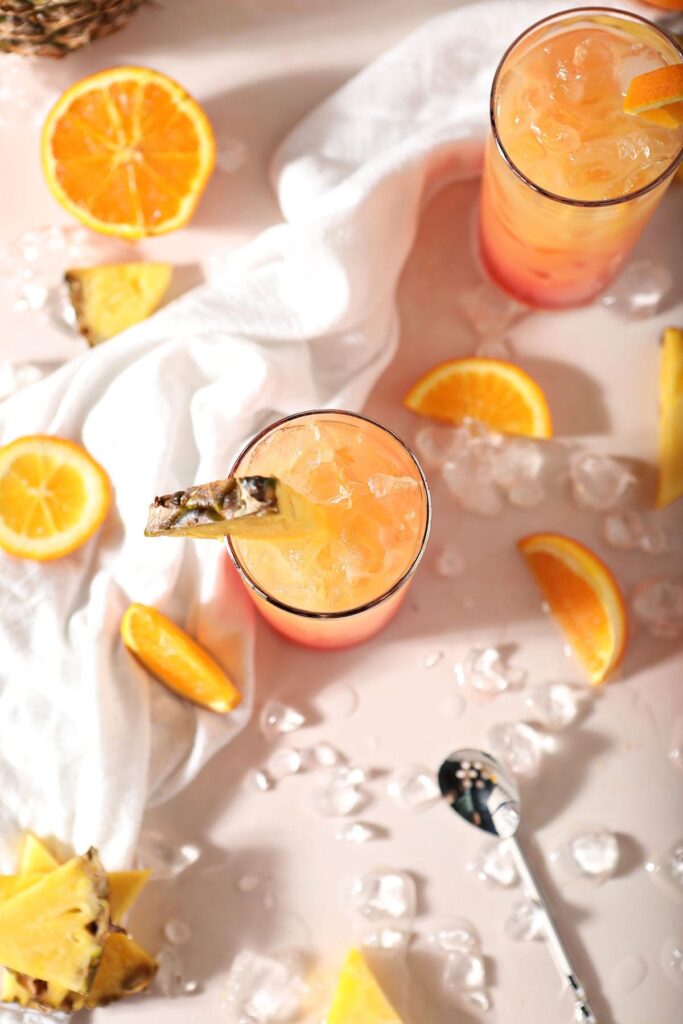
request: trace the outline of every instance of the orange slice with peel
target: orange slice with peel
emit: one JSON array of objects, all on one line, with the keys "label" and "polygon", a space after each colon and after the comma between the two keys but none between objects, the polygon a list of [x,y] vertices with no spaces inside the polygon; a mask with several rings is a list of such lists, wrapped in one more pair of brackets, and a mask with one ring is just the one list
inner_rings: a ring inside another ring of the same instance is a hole
[{"label": "orange slice with peel", "polygon": [[552,436],[552,421],[546,398],[541,388],[527,373],[511,363],[494,359],[473,357],[447,361],[436,366],[421,377],[412,387],[404,398],[404,406],[418,414],[457,425],[468,419],[475,419],[495,431],[544,438]]},{"label": "orange slice with peel", "polygon": [[110,506],[111,492],[109,480],[104,470],[82,447],[68,440],[49,435],[38,435],[19,438],[0,449],[0,547],[18,557],[41,561],[57,559],[75,550],[87,541],[102,523]]},{"label": "orange slice with peel", "polygon": [[658,486],[656,503],[658,507],[663,507],[683,495],[683,328],[669,328],[663,332],[660,372],[659,451],[659,465]]},{"label": "orange slice with peel", "polygon": [[179,695],[201,706],[220,713],[231,712],[241,701],[240,692],[215,659],[183,630],[155,608],[136,603],[129,606],[121,621],[121,634],[125,645],[154,676]]},{"label": "orange slice with peel", "polygon": [[660,125],[675,128],[683,123],[683,62],[659,68],[634,77],[629,84],[624,100],[623,108],[626,113],[637,115]]},{"label": "orange slice with peel", "polygon": [[210,122],[197,102],[179,85],[166,76],[148,68],[124,66],[101,71],[74,84],[60,97],[47,116],[42,132],[41,151],[43,169],[50,190],[63,207],[90,228],[103,233],[133,240],[170,231],[188,223],[215,163],[215,144]]},{"label": "orange slice with peel", "polygon": [[622,594],[611,572],[598,556],[578,541],[556,533],[537,533],[521,539],[517,546],[522,554],[554,616],[593,683],[601,683],[614,671],[623,656],[627,637],[627,614]]}]

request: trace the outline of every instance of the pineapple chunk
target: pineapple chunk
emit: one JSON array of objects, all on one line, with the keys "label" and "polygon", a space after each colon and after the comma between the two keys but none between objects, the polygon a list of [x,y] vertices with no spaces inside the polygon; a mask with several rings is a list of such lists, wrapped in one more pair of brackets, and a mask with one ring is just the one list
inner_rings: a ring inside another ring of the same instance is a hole
[{"label": "pineapple chunk", "polygon": [[107,876],[109,887],[109,903],[111,920],[118,924],[122,922],[142,891],[146,886],[152,874],[149,870],[134,870],[132,871],[110,872]]},{"label": "pineapple chunk", "polygon": [[327,1018],[327,1024],[402,1024],[401,1020],[385,996],[362,954],[358,949],[351,949],[344,964]]},{"label": "pineapple chunk", "polygon": [[51,854],[43,842],[29,832],[24,839],[20,858],[19,867],[19,873],[34,872],[42,872],[51,871],[59,865],[59,861]]},{"label": "pineapple chunk", "polygon": [[31,979],[40,979],[84,994],[89,991],[102,951],[109,924],[108,891],[106,876],[95,851],[91,849],[86,855],[74,858],[46,875],[27,889],[0,903],[0,964]]},{"label": "pineapple chunk", "polygon": [[79,329],[92,347],[99,344],[144,319],[158,308],[170,283],[172,272],[171,266],[167,264],[137,262],[67,270],[65,278]]},{"label": "pineapple chunk", "polygon": [[85,1006],[89,1008],[106,1005],[114,1001],[140,992],[147,988],[156,974],[158,965],[154,959],[128,935],[123,932],[113,932],[107,936],[102,959],[98,968],[91,990],[85,998]]},{"label": "pineapple chunk", "polygon": [[44,872],[31,872],[18,875],[6,876],[0,876],[0,903],[27,889],[46,876]]}]

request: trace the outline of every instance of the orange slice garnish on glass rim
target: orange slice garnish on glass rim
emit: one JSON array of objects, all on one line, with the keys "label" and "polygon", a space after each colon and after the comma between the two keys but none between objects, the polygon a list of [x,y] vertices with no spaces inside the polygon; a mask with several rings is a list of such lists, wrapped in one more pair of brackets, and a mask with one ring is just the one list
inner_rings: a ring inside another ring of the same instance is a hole
[{"label": "orange slice garnish on glass rim", "polygon": [[108,477],[96,461],[81,447],[73,442],[52,436],[28,436],[16,440],[0,449],[0,547],[16,556],[41,561],[56,559],[70,553],[88,540],[101,524],[109,509],[111,493]]},{"label": "orange slice garnish on glass rim", "polygon": [[465,358],[448,361],[438,365],[422,376],[412,387],[404,398],[404,405],[413,412],[456,425],[470,419],[481,422],[492,430],[541,438],[552,437],[552,422],[546,398],[541,388],[526,372],[508,362],[486,358]]},{"label": "orange slice garnish on glass rim", "polygon": [[125,645],[152,674],[180,696],[218,713],[230,712],[242,702],[239,690],[213,657],[183,630],[155,608],[136,603],[129,606],[121,621],[121,634]]},{"label": "orange slice garnish on glass rim", "polygon": [[180,85],[158,72],[139,67],[116,67],[95,74],[72,85],[51,108],[44,125],[41,143],[42,164],[48,186],[61,205],[91,229],[132,240],[168,232],[185,224],[192,214],[215,164],[215,144],[211,125],[201,107]]},{"label": "orange slice garnish on glass rim", "polygon": [[627,614],[622,594],[611,572],[598,556],[576,540],[556,533],[537,533],[521,539],[517,545],[534,577],[557,622],[565,634],[577,657],[585,669],[592,683],[601,683],[614,671],[623,656],[627,637]]},{"label": "orange slice garnish on glass rim", "polygon": [[629,84],[624,100],[623,108],[626,113],[637,115],[645,119],[666,127],[676,127],[683,124],[683,62],[662,67],[634,77]]}]

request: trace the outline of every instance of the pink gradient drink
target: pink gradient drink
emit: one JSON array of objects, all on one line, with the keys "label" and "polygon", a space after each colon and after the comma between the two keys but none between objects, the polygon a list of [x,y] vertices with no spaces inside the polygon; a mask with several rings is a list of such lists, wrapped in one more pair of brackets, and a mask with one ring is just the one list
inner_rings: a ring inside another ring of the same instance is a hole
[{"label": "pink gradient drink", "polygon": [[335,410],[304,413],[277,422],[255,438],[237,460],[232,474],[275,476],[314,502],[320,514],[320,527],[308,535],[281,540],[228,538],[227,545],[236,566],[263,617],[290,640],[317,648],[345,647],[361,642],[377,632],[395,614],[427,543],[430,520],[430,500],[424,476],[412,453],[393,433],[365,417]]},{"label": "pink gradient drink", "polygon": [[683,124],[669,128],[623,112],[623,97],[633,76],[683,60],[683,52],[664,32],[635,15],[598,8],[584,8],[558,14],[531,27],[506,52],[495,75],[491,99],[491,132],[487,145],[481,200],[480,233],[482,256],[490,275],[509,293],[532,306],[560,308],[587,303],[615,277],[668,186],[683,155]]}]

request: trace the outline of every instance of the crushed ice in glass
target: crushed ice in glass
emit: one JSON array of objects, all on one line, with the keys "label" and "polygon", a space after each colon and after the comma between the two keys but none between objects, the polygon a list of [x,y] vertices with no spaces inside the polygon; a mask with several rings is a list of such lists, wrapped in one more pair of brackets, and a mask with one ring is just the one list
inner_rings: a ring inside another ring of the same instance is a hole
[{"label": "crushed ice in glass", "polygon": [[354,821],[341,825],[337,830],[335,835],[338,840],[355,844],[362,844],[371,841],[379,836],[379,831],[375,826],[358,821]]},{"label": "crushed ice in glass", "polygon": [[603,530],[606,541],[613,547],[628,550],[637,550],[648,554],[657,555],[667,551],[668,541],[666,534],[662,528],[647,522],[643,514],[635,510],[627,510],[606,516],[603,525]]},{"label": "crushed ice in glass", "polygon": [[575,499],[581,506],[595,510],[608,510],[616,505],[634,479],[633,474],[618,461],[606,455],[585,452],[572,455],[569,461],[569,472]]},{"label": "crushed ice in glass", "polygon": [[165,938],[173,945],[184,945],[191,939],[191,930],[188,924],[179,918],[171,918],[165,924],[163,930]]},{"label": "crushed ice in glass", "polygon": [[669,938],[663,945],[660,954],[660,965],[664,974],[669,981],[678,987],[683,989],[683,940],[674,938]]},{"label": "crushed ice in glass", "polygon": [[397,806],[406,811],[418,811],[426,809],[440,799],[441,793],[433,773],[423,767],[414,765],[408,765],[395,770],[387,783],[387,794]]},{"label": "crushed ice in glass", "polygon": [[439,553],[437,557],[436,566],[437,573],[444,578],[455,578],[463,574],[466,568],[466,562],[464,556],[457,548],[452,545],[446,545]]},{"label": "crushed ice in glass", "polygon": [[289,776],[297,774],[302,769],[302,754],[297,748],[283,747],[272,752],[266,762],[266,771],[270,778],[274,780],[279,781]]},{"label": "crushed ice in glass", "polygon": [[643,581],[634,588],[632,599],[632,608],[636,618],[655,637],[666,639],[676,638],[683,633],[683,586],[680,582],[664,578],[654,578]]},{"label": "crushed ice in glass", "polygon": [[503,927],[504,933],[513,940],[523,942],[541,938],[544,930],[544,915],[540,905],[531,900],[522,900],[515,904]]},{"label": "crushed ice in glass", "polygon": [[532,687],[525,698],[526,705],[540,722],[551,730],[561,730],[573,722],[578,714],[579,703],[584,694],[577,687],[560,683],[549,683]]},{"label": "crushed ice in glass", "polygon": [[375,923],[386,923],[400,921],[407,923],[413,919],[416,911],[417,897],[415,882],[409,874],[385,868],[377,868],[360,875],[355,876],[348,881],[343,896],[344,908],[354,917]]},{"label": "crushed ice in glass", "polygon": [[138,868],[150,870],[154,878],[158,880],[174,879],[194,864],[198,860],[200,853],[199,847],[191,843],[179,844],[168,839],[159,832],[151,830],[143,830],[139,838],[136,853],[136,861]]},{"label": "crushed ice in glass", "polygon": [[470,649],[461,662],[455,666],[455,673],[459,683],[462,687],[474,693],[484,695],[495,695],[510,689],[521,687],[526,680],[526,671],[508,663],[501,648],[476,646]]},{"label": "crushed ice in glass", "polygon": [[163,946],[156,956],[158,967],[155,977],[155,985],[166,998],[174,998],[180,995],[184,989],[184,969],[182,960],[178,952],[170,946]]},{"label": "crushed ice in glass", "polygon": [[577,835],[570,840],[568,846],[569,853],[580,873],[584,876],[599,880],[605,880],[611,876],[617,868],[619,857],[619,846],[617,836],[606,829],[595,829]]},{"label": "crushed ice in glass", "polygon": [[427,942],[431,945],[446,952],[461,952],[469,954],[475,954],[481,952],[481,943],[479,935],[472,923],[460,917],[440,922],[426,935]]},{"label": "crushed ice in glass", "polygon": [[415,490],[418,486],[417,481],[410,477],[404,476],[400,477],[382,473],[376,473],[368,478],[368,485],[370,490],[375,497],[380,499],[398,491],[410,491]]},{"label": "crushed ice in glass", "polygon": [[259,725],[262,733],[266,739],[273,739],[281,735],[292,732],[302,727],[305,723],[305,716],[294,708],[276,700],[269,700],[264,704],[259,717]]},{"label": "crushed ice in glass", "polygon": [[613,310],[626,319],[639,319],[654,315],[660,308],[664,299],[670,291],[673,283],[673,278],[669,268],[650,259],[643,259],[628,263],[625,269],[601,300],[603,305]]},{"label": "crushed ice in glass", "polygon": [[263,955],[250,950],[243,950],[235,958],[228,973],[225,1006],[232,1024],[267,1024],[294,1020],[301,1011],[307,992],[300,963],[296,956],[285,954],[275,956]]},{"label": "crushed ice in glass", "polygon": [[508,843],[504,840],[492,840],[482,845],[473,859],[467,865],[467,870],[475,874],[479,881],[508,888],[518,885],[519,877]]},{"label": "crushed ice in glass", "polygon": [[216,141],[216,165],[219,170],[225,173],[235,173],[245,166],[249,157],[249,149],[245,142],[233,137],[223,137],[219,136]]},{"label": "crushed ice in glass", "polygon": [[453,951],[448,954],[445,961],[442,978],[444,987],[448,990],[454,991],[473,990],[481,990],[485,983],[485,967],[483,957],[477,954],[473,954],[462,951]]}]

